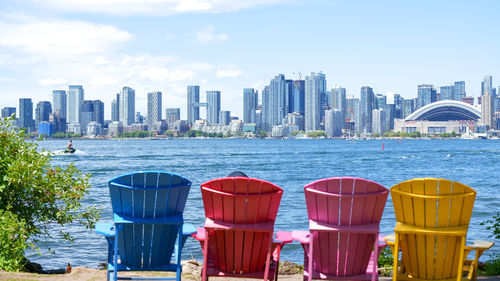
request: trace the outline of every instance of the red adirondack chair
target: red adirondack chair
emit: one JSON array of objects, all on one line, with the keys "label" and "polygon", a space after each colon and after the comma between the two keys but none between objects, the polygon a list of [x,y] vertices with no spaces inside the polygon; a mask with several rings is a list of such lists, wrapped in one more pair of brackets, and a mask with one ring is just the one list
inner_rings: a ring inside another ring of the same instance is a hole
[{"label": "red adirondack chair", "polygon": [[322,179],[308,184],[304,188],[309,221],[309,231],[292,231],[292,238],[302,244],[304,251],[304,280],[320,279],[337,280],[377,280],[377,260],[380,250],[385,247],[385,243],[379,243],[379,225],[388,194],[388,190],[380,184],[360,178],[341,177]]},{"label": "red adirondack chair", "polygon": [[239,177],[228,177],[210,181],[201,185],[201,189],[206,218],[204,228],[198,228],[196,233],[193,237],[200,241],[204,255],[202,275],[202,280],[207,280],[209,276],[255,278],[261,278],[265,280],[272,280],[277,277],[277,271],[281,247],[286,243],[291,242],[291,233],[283,232],[278,232],[275,240],[273,241],[274,224],[283,192],[281,188],[269,182],[253,178]]}]

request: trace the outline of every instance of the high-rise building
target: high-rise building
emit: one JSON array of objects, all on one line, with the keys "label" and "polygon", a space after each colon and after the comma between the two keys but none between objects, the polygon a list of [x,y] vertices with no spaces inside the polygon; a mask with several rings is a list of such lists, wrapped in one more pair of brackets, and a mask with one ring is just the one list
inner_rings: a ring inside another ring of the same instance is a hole
[{"label": "high-rise building", "polygon": [[373,121],[372,125],[373,129],[373,133],[378,133],[379,135],[383,135],[387,130],[386,123],[387,125],[386,111],[381,109],[374,109],[372,112],[373,117]]},{"label": "high-rise building", "polygon": [[92,103],[93,103],[94,115],[92,122],[93,121],[102,126],[104,125],[104,104],[102,101],[98,100],[93,100]]},{"label": "high-rise building", "polygon": [[111,106],[111,121],[113,122],[117,122],[120,120],[119,115],[120,117],[120,112],[119,108],[120,104],[120,93],[119,93],[117,94],[116,95],[116,99],[112,101]]},{"label": "high-rise building", "polygon": [[380,94],[376,94],[374,98],[374,109],[384,109],[387,103],[387,97],[384,95]]},{"label": "high-rise building", "polygon": [[82,86],[80,85],[70,85],[67,94],[67,102],[66,119],[67,123],[69,123],[76,122],[76,123],[80,122],[80,114],[81,106],[83,102],[84,98],[84,90]]},{"label": "high-rise building", "polygon": [[343,112],[339,110],[335,109],[330,109],[332,110],[327,110],[325,113],[325,132],[328,137],[337,137],[341,136],[345,121]]},{"label": "high-rise building", "polygon": [[192,123],[195,121],[200,119],[199,108],[200,94],[199,96],[200,91],[200,87],[197,85],[190,85],[192,86],[187,86],[187,118],[188,122]]},{"label": "high-rise building", "polygon": [[372,133],[372,112],[374,108],[374,96],[373,89],[367,86],[361,87],[360,98],[360,129],[359,133]]},{"label": "high-rise building", "polygon": [[494,128],[493,118],[494,114],[494,96],[491,94],[486,92],[486,93],[481,96],[481,118],[482,122],[486,127],[487,130]]},{"label": "high-rise building", "polygon": [[165,111],[165,119],[167,123],[168,129],[169,130],[173,130],[175,122],[179,120],[180,120],[180,108],[166,108]]},{"label": "high-rise building", "polygon": [[207,123],[211,125],[218,124],[219,122],[219,114],[221,107],[221,92],[219,91],[207,91],[206,93],[207,109],[206,111],[207,115]]},{"label": "high-rise building", "polygon": [[158,122],[162,120],[162,114],[161,110],[162,106],[162,92],[157,91],[155,92],[148,93],[148,108],[147,121],[148,129],[150,130],[154,129],[153,128],[157,121]]},{"label": "high-rise building", "polygon": [[[346,126],[348,123],[350,124],[354,123],[354,128],[350,129],[353,134],[355,130],[356,132],[360,132],[360,103],[359,99],[354,97],[355,96],[347,96],[346,99]],[[347,125],[346,128],[347,130]]]},{"label": "high-rise building", "polygon": [[224,125],[228,125],[231,121],[230,111],[220,111],[219,122],[220,124]]},{"label": "high-rise building", "polygon": [[456,81],[453,88],[454,90],[454,94],[455,100],[462,101],[463,98],[466,97],[465,85],[465,81]]},{"label": "high-rise building", "polygon": [[305,111],[305,81],[303,80],[294,80],[292,83],[292,93],[291,91],[292,98],[290,98],[290,112],[297,112],[303,115],[304,115]]},{"label": "high-rise building", "polygon": [[270,130],[273,126],[281,124],[282,119],[288,112],[287,105],[287,101],[285,87],[285,76],[282,74],[280,74],[271,79],[269,86],[267,88],[266,99],[263,98],[263,109],[265,106],[265,112],[263,112],[263,119],[264,117],[263,123],[267,124],[267,130]]},{"label": "high-rise building", "polygon": [[1,118],[7,118],[12,116],[12,114],[16,114],[16,108],[14,107],[4,107],[1,111]]},{"label": "high-rise building", "polygon": [[119,121],[125,126],[127,126],[133,124],[135,120],[135,90],[129,87],[123,87],[123,88],[120,94],[119,115]]},{"label": "high-rise building", "polygon": [[484,78],[483,82],[481,82],[481,95],[490,94],[492,94],[492,76],[489,75],[485,75]]},{"label": "high-rise building", "polygon": [[41,101],[37,103],[37,104],[35,112],[35,125],[37,129],[40,122],[49,122],[49,116],[52,112],[52,107],[50,102],[48,101]]},{"label": "high-rise building", "polygon": [[29,132],[31,132],[33,127],[33,104],[31,98],[20,98],[19,101],[19,106],[18,127],[24,129],[25,129]]},{"label": "high-rise building", "polygon": [[316,73],[312,72],[310,75],[305,77],[305,131],[307,132],[319,130],[321,129],[320,125],[321,121],[321,97],[326,94],[326,79],[325,74],[321,73]]},{"label": "high-rise building", "polygon": [[256,116],[255,114],[258,107],[258,91],[256,91],[252,88],[244,88],[243,91],[243,122],[246,123],[256,123]]},{"label": "high-rise building", "polygon": [[84,100],[82,103],[80,114],[80,120],[81,130],[86,133],[87,126],[90,122],[95,121],[95,117],[94,104],[91,100]]},{"label": "high-rise building", "polygon": [[421,84],[423,85],[418,85],[417,107],[418,108],[420,108],[424,106],[433,102],[437,101],[436,92],[433,85],[425,84]]},{"label": "high-rise building", "polygon": [[456,100],[454,86],[443,86],[441,87],[440,88],[440,100]]},{"label": "high-rise building", "polygon": [[401,116],[403,119],[409,116],[415,110],[415,106],[414,99],[404,99],[403,101],[402,116]]},{"label": "high-rise building", "polygon": [[346,89],[339,86],[337,86],[331,90],[331,92],[332,98],[331,96],[332,104],[332,108],[341,111],[344,117],[344,121],[345,121],[347,112],[346,95]]},{"label": "high-rise building", "polygon": [[66,115],[67,109],[67,98],[66,91],[62,90],[53,90],[53,105],[52,103],[53,108],[52,108],[54,113],[55,112],[59,111],[59,118],[66,120],[67,118],[67,113]]}]

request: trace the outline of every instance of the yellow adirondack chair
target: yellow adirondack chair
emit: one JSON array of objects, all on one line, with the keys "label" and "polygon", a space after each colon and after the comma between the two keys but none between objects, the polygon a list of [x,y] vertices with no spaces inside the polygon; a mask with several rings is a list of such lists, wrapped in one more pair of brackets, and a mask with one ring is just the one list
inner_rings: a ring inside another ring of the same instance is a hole
[{"label": "yellow adirondack chair", "polygon": [[[394,254],[394,267],[393,280],[461,280],[464,275],[464,279],[475,280],[479,256],[494,244],[490,242],[482,241],[466,247],[466,236],[476,194],[475,190],[463,184],[443,179],[426,178],[424,179],[415,179],[399,183],[391,188],[391,194],[397,222],[394,236],[385,238]],[[473,250],[477,251],[474,260],[467,260],[467,255]],[[399,251],[401,251],[401,259],[399,259]]]}]

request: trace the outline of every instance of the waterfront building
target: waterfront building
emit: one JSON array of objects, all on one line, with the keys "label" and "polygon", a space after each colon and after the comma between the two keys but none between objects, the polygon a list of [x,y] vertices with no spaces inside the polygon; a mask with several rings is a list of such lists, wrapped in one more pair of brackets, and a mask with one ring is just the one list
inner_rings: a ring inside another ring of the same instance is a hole
[{"label": "waterfront building", "polygon": [[292,82],[292,88],[290,102],[290,108],[289,112],[297,112],[304,116],[305,108],[305,81],[303,80],[295,80],[293,81]]},{"label": "waterfront building", "polygon": [[206,94],[207,108],[206,112],[207,116],[207,120],[208,124],[212,125],[220,123],[219,122],[219,114],[221,107],[221,92],[219,91],[207,91]]},{"label": "waterfront building", "polygon": [[341,87],[342,86],[334,86],[336,87],[331,90],[332,108],[332,109],[336,109],[342,112],[343,117],[344,121],[344,123],[347,118],[347,106],[346,93],[346,89]]},{"label": "waterfront building", "polygon": [[91,100],[84,100],[82,103],[80,115],[80,120],[81,128],[85,134],[87,127],[87,126],[90,122],[95,121],[94,104]]},{"label": "waterfront building", "polygon": [[481,95],[490,94],[492,94],[492,76],[489,75],[485,75],[484,78],[483,82],[481,82]]},{"label": "waterfront building", "polygon": [[102,126],[104,125],[104,104],[102,101],[98,100],[93,100],[92,103],[94,112],[92,121],[94,121]]},{"label": "waterfront building", "polygon": [[255,91],[254,88],[244,88],[243,91],[243,122],[246,123],[256,123],[256,118],[255,114],[258,107],[258,91]]},{"label": "waterfront building", "polygon": [[48,101],[40,101],[39,103],[38,101],[35,111],[35,124],[37,128],[40,122],[48,122],[49,120],[49,116],[52,112],[52,107],[50,102]]},{"label": "waterfront building", "polygon": [[262,121],[267,125],[268,131],[273,126],[281,124],[282,119],[288,112],[287,105],[287,101],[285,87],[285,77],[282,73],[270,80],[269,86],[267,88],[266,97],[265,101],[263,98],[263,108],[265,102],[265,113],[263,116],[264,120]]},{"label": "waterfront building", "polygon": [[116,121],[112,121],[108,126],[108,135],[117,137],[119,134],[123,133],[123,126],[121,122]]},{"label": "waterfront building", "polygon": [[383,110],[387,104],[387,97],[384,95],[380,94],[376,94],[374,100],[374,109],[381,109]]},{"label": "waterfront building", "polygon": [[19,128],[24,129],[28,132],[31,132],[33,128],[33,104],[31,98],[20,98],[19,101],[19,109],[18,126]]},{"label": "waterfront building", "polygon": [[14,107],[4,107],[1,111],[1,118],[8,118],[12,116],[12,114],[16,114],[16,108]]},{"label": "waterfront building", "polygon": [[466,96],[465,85],[465,81],[456,81],[454,84],[453,88],[454,92],[454,96],[455,100],[462,101]]},{"label": "waterfront building", "polygon": [[315,73],[313,71],[310,75],[305,77],[305,113],[304,117],[305,125],[305,131],[307,132],[319,130],[321,129],[320,124],[322,115],[321,112],[321,97],[326,94],[326,79],[325,74],[321,73]]},{"label": "waterfront building", "polygon": [[283,125],[296,126],[297,126],[298,130],[304,131],[304,119],[303,115],[297,112],[294,112],[287,114],[284,119],[283,117],[282,123]]},{"label": "waterfront building", "polygon": [[265,86],[263,90],[262,91],[262,104],[260,118],[261,129],[265,131],[269,131],[272,129],[272,125],[268,123],[271,118],[270,117],[271,111],[270,107],[269,86]]},{"label": "waterfront building", "polygon": [[82,132],[81,128],[81,124],[78,122],[70,122],[72,123],[67,123],[67,133],[80,135]]},{"label": "waterfront building", "polygon": [[456,100],[454,86],[443,86],[441,87],[440,88],[440,100]]},{"label": "waterfront building", "polygon": [[432,103],[416,110],[414,112],[404,119],[395,119],[394,122],[395,126],[394,131],[399,132],[404,132],[409,133],[414,132],[418,132],[422,134],[433,134],[450,133],[454,132],[460,134],[465,132],[471,126],[475,126],[481,117],[481,112],[475,107],[469,104],[463,102],[451,100],[445,100]]},{"label": "waterfront building", "polygon": [[52,108],[54,113],[55,112],[59,111],[59,117],[65,121],[66,121],[67,117],[67,96],[66,91],[62,90],[53,90],[52,95],[53,93],[53,105],[52,103],[53,108]]},{"label": "waterfront building", "polygon": [[220,111],[219,122],[219,124],[225,125],[229,125],[231,121],[231,118],[230,111]]},{"label": "waterfront building", "polygon": [[494,107],[493,103],[494,101],[494,97],[491,93],[486,93],[481,96],[481,120],[484,125],[485,125],[487,131],[493,128],[494,128],[493,117],[494,111]]},{"label": "waterfront building", "polygon": [[337,109],[330,109],[325,112],[325,132],[328,137],[340,137],[342,133],[342,129],[344,128],[345,121],[344,117],[343,112]]},{"label": "waterfront building", "polygon": [[59,109],[49,115],[49,122],[53,124],[53,132],[66,132],[66,123],[65,119],[61,118],[60,115],[60,111]]},{"label": "waterfront building", "polygon": [[199,109],[200,95],[200,87],[197,85],[189,85],[191,86],[187,86],[187,121],[191,123],[195,122],[195,121],[200,119]]},{"label": "waterfront building", "polygon": [[114,122],[119,122],[120,120],[119,115],[120,117],[120,109],[119,111],[120,103],[120,93],[117,93],[116,95],[116,99],[112,101],[111,108],[111,121]]},{"label": "waterfront building", "polygon": [[374,108],[374,96],[373,89],[367,86],[363,86],[361,89],[360,97],[361,95],[360,104],[360,122],[359,133],[372,133],[372,112]]},{"label": "waterfront building", "polygon": [[136,112],[134,117],[134,121],[133,124],[143,124],[144,122],[144,118],[141,114],[140,112]]},{"label": "waterfront building", "polygon": [[[360,101],[359,99],[354,97],[355,96],[347,96],[346,99],[346,130],[347,128],[347,124],[351,125],[351,128],[352,127],[350,131],[352,133],[361,131],[360,130]],[[353,124],[355,125],[353,127],[352,124]]]},{"label": "waterfront building", "polygon": [[41,136],[52,136],[53,132],[54,125],[51,123],[46,121],[42,121],[37,124],[38,135]]},{"label": "waterfront building", "polygon": [[68,123],[75,122],[80,122],[80,116],[81,106],[83,102],[84,98],[84,90],[82,86],[80,85],[70,85],[67,94],[67,101],[66,120]]},{"label": "waterfront building", "polygon": [[427,84],[421,84],[423,85],[418,85],[417,106],[415,107],[420,108],[424,106],[437,101],[436,92],[433,85]]},{"label": "waterfront building", "polygon": [[125,86],[122,90],[120,94],[119,101],[119,121],[125,126],[127,126],[133,124],[135,120],[134,116],[135,112],[135,90],[129,87]]},{"label": "waterfront building", "polygon": [[180,120],[180,108],[166,108],[165,111],[165,119],[167,123],[168,129],[168,130],[172,130],[176,121]]},{"label": "waterfront building", "polygon": [[382,109],[374,109],[372,112],[373,119],[372,122],[373,133],[378,133],[380,136],[384,134],[387,130],[387,125],[386,127],[387,122],[386,111]]},{"label": "waterfront building", "polygon": [[462,97],[462,102],[469,103],[467,104],[474,105],[474,97],[464,97],[463,99]]},{"label": "waterfront building", "polygon": [[92,121],[88,123],[86,129],[86,136],[92,138],[96,137],[100,135],[101,135],[102,125],[94,121]]},{"label": "waterfront building", "polygon": [[496,128],[494,129],[499,130],[500,130],[500,112],[495,112],[494,115],[494,120]]},{"label": "waterfront building", "polygon": [[147,119],[148,129],[151,131],[156,123],[162,120],[162,114],[161,110],[162,106],[162,92],[157,91],[155,92],[148,93],[148,108]]}]

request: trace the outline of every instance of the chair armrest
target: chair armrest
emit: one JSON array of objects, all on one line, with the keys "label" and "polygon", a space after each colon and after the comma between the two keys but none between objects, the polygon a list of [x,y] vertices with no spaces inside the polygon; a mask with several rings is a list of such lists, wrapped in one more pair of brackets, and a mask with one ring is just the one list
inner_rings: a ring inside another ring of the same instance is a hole
[{"label": "chair armrest", "polygon": [[204,227],[198,227],[200,228],[196,228],[196,233],[193,233],[192,236],[195,239],[199,241],[205,241],[206,237],[206,232]]},{"label": "chair armrest", "polygon": [[491,241],[478,240],[474,240],[471,245],[466,245],[465,248],[467,250],[478,250],[483,251],[487,250],[492,247],[495,243]]},{"label": "chair armrest", "polygon": [[273,239],[273,243],[276,244],[285,245],[283,244],[289,243],[293,241],[291,232],[283,231],[278,231],[275,236],[275,239]]},{"label": "chair armrest", "polygon": [[391,235],[387,235],[383,237],[383,240],[390,246],[394,246],[395,244],[395,235],[393,234],[389,234]]},{"label": "chair armrest", "polygon": [[298,231],[294,230],[293,232],[292,230],[292,238],[293,240],[303,244],[308,244],[310,241],[310,235],[309,231]]},{"label": "chair armrest", "polygon": [[191,224],[185,223],[183,225],[183,236],[191,236],[197,232],[195,227]]},{"label": "chair armrest", "polygon": [[104,235],[106,238],[115,236],[115,232],[114,225],[113,223],[105,222],[97,222],[95,226],[95,232],[98,234]]},{"label": "chair armrest", "polygon": [[137,223],[142,224],[183,224],[183,219],[182,215],[174,215],[166,217],[160,218],[137,218],[121,215],[119,215],[115,213],[113,219],[115,224],[133,224]]}]

